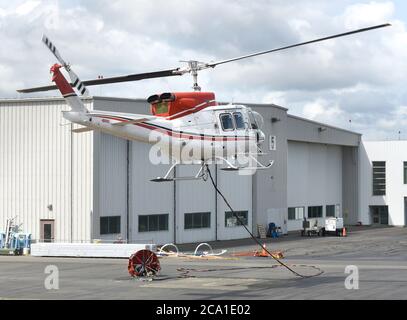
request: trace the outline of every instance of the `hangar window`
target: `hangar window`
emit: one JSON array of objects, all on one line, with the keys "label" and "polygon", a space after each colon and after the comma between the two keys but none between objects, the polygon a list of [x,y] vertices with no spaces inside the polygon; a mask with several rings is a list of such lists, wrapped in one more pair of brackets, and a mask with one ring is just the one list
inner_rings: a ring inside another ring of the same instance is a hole
[{"label": "hangar window", "polygon": [[[233,227],[240,226],[243,224],[246,225],[248,225],[248,211],[235,211],[235,214],[231,213],[233,212],[225,212],[225,227]],[[237,215],[239,217],[239,220],[236,217],[235,215]],[[239,221],[240,219],[241,222],[243,223],[241,224]]]},{"label": "hangar window", "polygon": [[168,231],[168,226],[169,214],[161,214],[157,215],[139,215],[139,219],[138,220],[139,224],[138,228],[139,232],[143,232],[164,231]]},{"label": "hangar window", "polygon": [[382,161],[374,161],[372,162],[373,172],[373,195],[376,196],[385,195],[386,193],[386,162]]},{"label": "hangar window", "polygon": [[211,212],[199,212],[195,213],[185,213],[184,218],[184,229],[189,229],[210,228],[210,220]]},{"label": "hangar window", "polygon": [[304,216],[304,207],[292,207],[288,208],[288,220],[303,220]]},{"label": "hangar window", "polygon": [[106,217],[100,217],[100,233],[101,235],[106,234],[118,234],[120,233],[121,217],[119,216],[108,216]]},{"label": "hangar window", "polygon": [[323,216],[323,207],[321,206],[311,206],[309,207],[308,208],[308,218],[322,218]]},{"label": "hangar window", "polygon": [[326,208],[326,217],[335,217],[335,212],[336,206],[334,205],[327,205]]},{"label": "hangar window", "polygon": [[403,168],[404,176],[404,184],[407,184],[407,162],[404,162]]},{"label": "hangar window", "polygon": [[223,131],[233,131],[234,129],[234,125],[233,120],[231,114],[227,113],[225,113],[220,115],[220,118]]},{"label": "hangar window", "polygon": [[237,112],[233,113],[233,114],[237,130],[244,130],[245,128],[245,124],[243,116],[241,112]]}]

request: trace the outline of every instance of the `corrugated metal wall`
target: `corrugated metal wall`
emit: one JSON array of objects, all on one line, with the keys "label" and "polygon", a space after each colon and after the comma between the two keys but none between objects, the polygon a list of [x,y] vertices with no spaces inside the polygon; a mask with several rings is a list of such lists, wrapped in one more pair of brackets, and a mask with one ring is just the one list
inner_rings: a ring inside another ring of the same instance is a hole
[{"label": "corrugated metal wall", "polygon": [[[150,146],[146,144],[131,142],[100,133],[71,134],[71,125],[63,119],[61,113],[66,107],[63,99],[31,99],[27,100],[6,100],[0,102],[0,231],[4,229],[6,218],[19,216],[18,220],[23,223],[24,231],[31,232],[36,239],[40,236],[40,219],[55,219],[55,238],[59,241],[84,241],[96,238],[115,240],[118,235],[100,236],[100,216],[121,215],[121,237],[130,241],[152,241],[157,243],[174,242],[186,242],[243,238],[248,236],[243,227],[225,227],[225,211],[229,211],[221,198],[217,197],[209,181],[201,182],[153,183],[148,180],[165,174],[168,165],[155,166],[151,164],[148,157]],[[212,170],[216,175],[219,187],[223,191],[235,210],[247,210],[249,226],[254,232],[257,223],[268,224],[267,212],[272,209],[287,211],[287,199],[290,206],[301,201],[300,193],[287,186],[287,173],[297,176],[303,175],[304,171],[298,172],[299,164],[287,169],[287,137],[297,138],[290,130],[299,119],[287,119],[286,109],[275,106],[253,105],[255,109],[264,115],[267,139],[262,150],[268,154],[261,158],[262,163],[274,158],[276,162],[271,171],[260,171],[254,176],[240,176],[236,173]],[[326,192],[327,185],[331,191],[323,196],[324,204],[334,204],[342,202],[342,158],[340,147],[328,146],[329,151],[324,163],[318,166],[319,158],[315,158],[318,152],[307,150],[299,153],[298,157],[318,167],[311,170],[316,174],[306,181],[321,181],[321,192]],[[96,109],[133,112],[147,114],[149,107],[144,100],[119,99],[94,97],[86,100],[87,107]],[[169,213],[169,230],[157,232],[138,232],[138,215]],[[211,228],[199,230],[184,230],[184,215],[189,212],[211,212]],[[360,136],[342,131],[339,138],[334,136],[335,128],[329,128],[328,140],[320,139],[319,143],[343,143],[357,146]],[[269,150],[268,139],[270,135],[277,136],[277,151]],[[197,168],[183,167],[178,169],[177,175],[191,174]],[[318,124],[301,121],[307,130],[317,131]],[[302,184],[293,177],[293,185]],[[271,123],[271,118],[277,118],[276,122]],[[52,211],[46,207],[52,203]],[[330,194],[335,195],[334,199],[330,199]]]},{"label": "corrugated metal wall", "polygon": [[[202,241],[211,241],[216,240],[216,232],[217,226],[216,215],[216,194],[212,184],[208,181],[191,181],[176,181],[176,241],[179,243],[184,243]],[[211,228],[193,229],[185,229],[185,213],[196,213],[198,212],[210,212],[211,216],[210,220]],[[200,167],[198,166],[185,165],[177,167],[177,177],[188,176],[195,176]],[[215,167],[213,164],[210,168],[211,172],[215,175]]]},{"label": "corrugated metal wall", "polygon": [[343,211],[344,223],[347,225],[356,225],[358,221],[359,203],[359,157],[358,153],[360,148],[354,147],[342,147],[343,153],[342,163],[343,181],[342,185],[343,203]]},{"label": "corrugated metal wall", "polygon": [[[92,133],[77,135],[71,133],[71,125],[62,118],[61,111],[66,109],[65,102],[61,99],[29,99],[25,100],[4,100],[0,102],[0,230],[4,230],[7,218],[17,217],[16,221],[22,224],[22,231],[32,233],[34,239],[40,239],[40,219],[55,219],[55,239],[61,241],[78,241],[90,239],[90,217],[92,205],[92,154],[93,150]],[[91,108],[91,100],[86,100],[87,107]],[[52,210],[48,209],[48,205],[52,205]]]},{"label": "corrugated metal wall", "polygon": [[[94,136],[94,186],[95,190],[94,199],[94,209],[93,220],[94,238],[99,238],[105,240],[115,240],[120,236],[124,239],[127,239],[127,183],[128,179],[127,170],[127,141],[110,135],[95,131]],[[121,216],[120,221],[121,225],[120,229],[121,233],[119,234],[100,235],[100,217],[105,217],[107,216]]]},{"label": "corrugated metal wall", "polygon": [[[162,244],[174,241],[174,211],[175,207],[174,198],[174,182],[158,183],[152,182],[149,180],[161,176],[163,176],[170,167],[167,165],[154,165],[150,162],[149,157],[150,145],[138,142],[130,142],[130,169],[129,173],[130,179],[129,199],[130,203],[130,240],[135,241],[151,241],[155,243]],[[168,214],[169,218],[168,231],[144,232],[139,232],[138,220],[140,215],[158,215],[161,214]]]}]

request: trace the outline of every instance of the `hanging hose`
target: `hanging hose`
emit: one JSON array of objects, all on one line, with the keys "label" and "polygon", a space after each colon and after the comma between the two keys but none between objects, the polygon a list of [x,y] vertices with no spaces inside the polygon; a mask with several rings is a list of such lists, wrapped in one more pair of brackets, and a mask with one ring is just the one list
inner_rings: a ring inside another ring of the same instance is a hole
[{"label": "hanging hose", "polygon": [[309,278],[313,277],[318,276],[324,272],[320,269],[315,267],[313,267],[320,271],[319,272],[318,274],[309,276],[303,275],[299,273],[292,269],[270,253],[253,234],[243,222],[240,218],[235,212],[225,197],[219,189],[213,178],[210,170],[208,165],[206,165],[206,168],[209,175],[209,177],[216,191],[222,198],[232,213],[239,223],[239,224],[243,226],[250,235],[253,240],[264,250],[275,260],[282,266],[284,267],[297,276],[303,278]]}]

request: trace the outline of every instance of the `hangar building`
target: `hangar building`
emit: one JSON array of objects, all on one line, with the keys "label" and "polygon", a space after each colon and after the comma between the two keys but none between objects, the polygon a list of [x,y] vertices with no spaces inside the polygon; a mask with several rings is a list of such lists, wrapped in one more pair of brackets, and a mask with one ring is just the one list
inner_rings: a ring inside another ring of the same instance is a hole
[{"label": "hangar building", "polygon": [[[72,133],[74,126],[63,119],[61,112],[68,108],[62,98],[0,99],[0,231],[5,229],[6,219],[15,217],[24,232],[32,233],[34,239],[41,241],[72,242],[88,242],[93,240],[114,241],[120,238],[127,242],[179,243],[244,238],[249,237],[243,227],[238,225],[209,181],[181,181],[165,183],[154,183],[149,180],[165,173],[169,166],[151,164],[148,157],[150,145],[124,140],[98,132]],[[257,235],[257,224],[274,222],[286,231],[300,230],[304,216],[309,217],[343,216],[346,224],[354,224],[360,220],[358,195],[360,191],[358,150],[362,136],[356,133],[290,115],[284,107],[267,104],[246,104],[264,116],[266,140],[262,148],[265,153],[260,160],[265,164],[272,158],[275,162],[271,169],[257,172],[254,176],[244,176],[220,170],[220,165],[212,166],[218,186],[224,193],[234,209]],[[149,106],[145,100],[98,97],[84,98],[87,108],[92,109],[149,114]],[[196,168],[183,166],[177,169],[177,176],[192,173]]]}]

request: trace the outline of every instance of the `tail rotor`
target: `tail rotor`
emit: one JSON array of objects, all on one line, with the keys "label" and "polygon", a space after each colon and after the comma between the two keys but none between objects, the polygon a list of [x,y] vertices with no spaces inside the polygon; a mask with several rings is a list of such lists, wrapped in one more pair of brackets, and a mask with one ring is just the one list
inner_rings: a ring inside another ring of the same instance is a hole
[{"label": "tail rotor", "polygon": [[63,66],[68,73],[73,87],[82,95],[89,95],[89,92],[84,84],[79,78],[73,71],[71,67],[68,63],[67,64],[60,54],[56,47],[49,38],[45,35],[43,35],[42,41],[44,43],[57,59],[59,63]]}]

